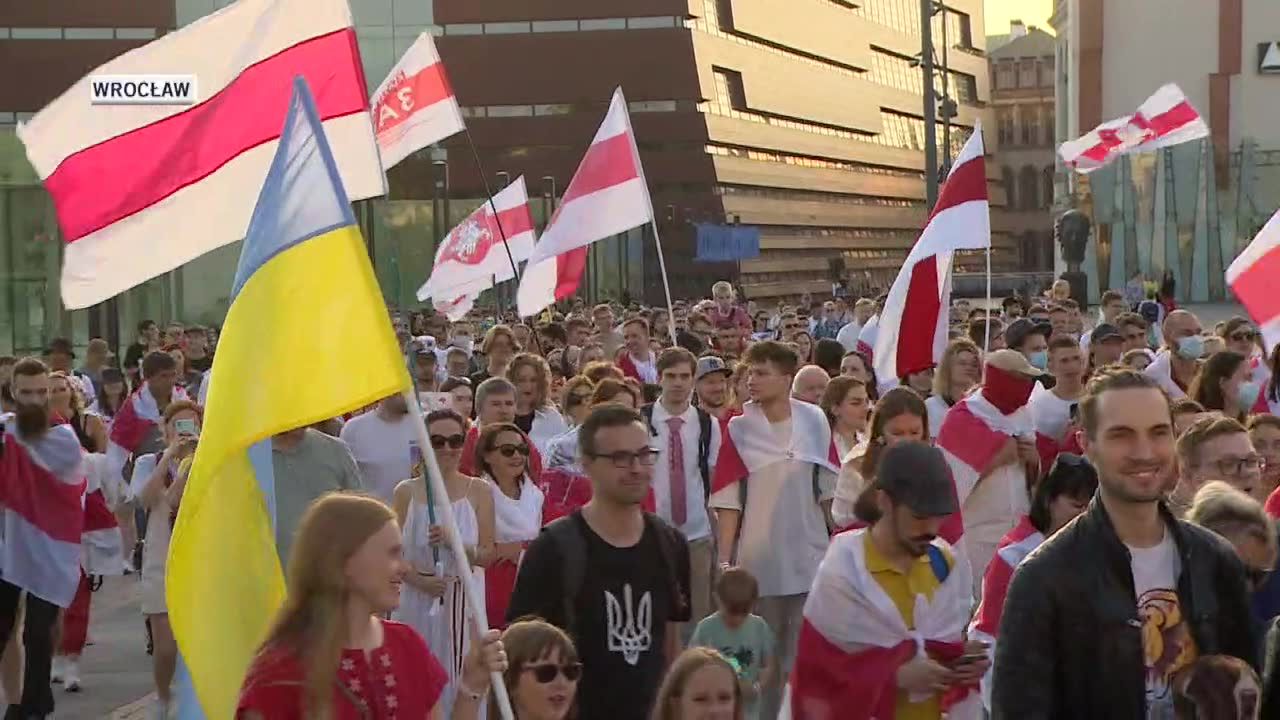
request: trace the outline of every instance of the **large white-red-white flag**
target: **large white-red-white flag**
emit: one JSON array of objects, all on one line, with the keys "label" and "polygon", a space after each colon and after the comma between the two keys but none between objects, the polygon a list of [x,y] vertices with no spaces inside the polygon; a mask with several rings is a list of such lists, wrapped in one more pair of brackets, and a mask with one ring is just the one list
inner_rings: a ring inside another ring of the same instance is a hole
[{"label": "large white-red-white flag", "polygon": [[1134,114],[1103,123],[1082,137],[1062,144],[1059,153],[1065,164],[1082,173],[1087,173],[1102,167],[1121,155],[1150,151],[1176,145],[1209,136],[1209,128],[1176,84],[1167,84],[1160,88],[1138,108]]},{"label": "large white-red-white flag", "polygon": [[[486,202],[449,232],[438,247],[431,275],[416,295],[421,302],[429,298],[450,302],[464,295],[476,293],[491,286],[495,283],[513,278],[512,260],[518,263],[529,258],[535,247],[535,230],[524,179],[521,175],[492,198],[492,205]],[[502,247],[505,233],[507,248]]]},{"label": "large white-red-white flag", "polygon": [[[214,249],[243,238],[278,143],[296,76],[308,80],[347,195],[354,200],[385,194],[386,187],[369,112],[369,101],[350,11],[346,0],[242,0],[97,67],[18,129],[28,157],[53,199],[66,248],[61,280],[63,304],[74,309],[92,305],[175,268]],[[94,105],[95,77],[159,74],[194,76],[195,105]]]},{"label": "large white-red-white flag", "polygon": [[[1024,517],[1017,526],[1001,539],[995,555],[987,567],[981,582],[981,594],[978,608],[970,624],[968,638],[986,643],[988,657],[994,661],[998,630],[1004,603],[1012,576],[1020,563],[1045,540],[1044,535],[1032,525],[1029,517]],[[988,669],[980,684],[984,706],[990,709],[992,671]]]},{"label": "large white-red-white flag", "polygon": [[372,101],[372,114],[383,167],[389,169],[413,153],[464,130],[465,123],[432,36],[424,31],[416,40],[374,93]]},{"label": "large white-red-white flag", "polygon": [[617,88],[607,114],[563,195],[559,206],[535,247],[522,278],[517,298],[519,315],[527,318],[576,291],[585,266],[587,247],[594,242],[652,221],[652,207],[622,89]]},{"label": "large white-red-white flag", "polygon": [[1268,348],[1273,348],[1280,343],[1280,295],[1276,291],[1276,279],[1280,277],[1280,212],[1276,212],[1245,249],[1235,259],[1226,270],[1226,280],[1233,293],[1259,327]]},{"label": "large white-red-white flag", "polygon": [[990,217],[983,141],[980,124],[962,148],[941,190],[932,214],[894,281],[879,318],[873,356],[876,374],[883,380],[898,378],[933,367],[940,359],[947,343],[953,255],[955,251],[989,248],[991,243]]}]

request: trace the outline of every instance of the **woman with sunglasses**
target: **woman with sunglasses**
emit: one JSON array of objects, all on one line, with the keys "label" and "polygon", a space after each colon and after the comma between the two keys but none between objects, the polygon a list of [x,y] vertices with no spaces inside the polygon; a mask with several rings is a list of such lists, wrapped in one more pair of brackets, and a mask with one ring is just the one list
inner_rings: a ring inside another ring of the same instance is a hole
[{"label": "woman with sunglasses", "polygon": [[[1249,380],[1262,390],[1266,390],[1272,381],[1272,369],[1267,357],[1262,335],[1249,319],[1237,316],[1225,321],[1221,333],[1226,349],[1241,354],[1246,358],[1249,371]],[[1267,400],[1264,393],[1260,393],[1255,403],[1249,410],[1250,413],[1259,413],[1270,412]]]},{"label": "woman with sunglasses", "polygon": [[[576,692],[582,669],[574,644],[563,630],[538,618],[514,621],[502,634],[502,642],[507,655],[508,665],[503,677],[516,720],[562,720],[570,716],[575,706]],[[497,706],[491,703],[489,718],[499,718]]]},{"label": "woman with sunglasses", "polygon": [[503,628],[511,593],[514,587],[519,563],[527,544],[537,536],[542,524],[543,493],[529,479],[527,470],[530,448],[527,439],[513,423],[497,423],[483,428],[476,447],[476,466],[489,484],[493,497],[495,525],[495,542],[492,560],[485,572],[486,608],[490,627]]},{"label": "woman with sunglasses", "polygon": [[[414,476],[399,483],[394,491],[394,509],[402,531],[404,557],[410,568],[404,579],[400,594],[400,605],[393,618],[414,628],[426,641],[432,652],[446,668],[448,683],[442,696],[444,716],[448,716],[464,659],[469,648],[471,633],[466,625],[469,609],[444,529],[440,524],[440,498],[429,502],[421,468],[415,468]],[[487,481],[462,474],[459,469],[465,438],[465,420],[454,409],[432,411],[427,417],[428,436],[442,475],[455,520],[469,561],[474,568],[483,568],[492,560],[494,546],[494,502]],[[474,572],[478,591],[484,592],[484,572]]]}]

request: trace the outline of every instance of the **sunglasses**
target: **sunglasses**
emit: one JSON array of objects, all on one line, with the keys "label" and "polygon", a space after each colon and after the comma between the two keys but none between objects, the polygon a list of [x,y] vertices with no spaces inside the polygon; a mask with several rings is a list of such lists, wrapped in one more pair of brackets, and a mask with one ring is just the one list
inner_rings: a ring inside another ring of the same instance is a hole
[{"label": "sunglasses", "polygon": [[582,670],[582,663],[570,663],[559,665],[548,663],[527,665],[522,670],[533,673],[535,680],[540,683],[545,684],[554,681],[557,675],[561,673],[569,682],[577,682],[581,676]]},{"label": "sunglasses", "polygon": [[1273,571],[1269,569],[1263,569],[1247,566],[1244,567],[1245,575],[1250,587],[1256,589],[1265,584]]},{"label": "sunglasses", "polygon": [[465,436],[461,433],[448,436],[438,435],[431,435],[430,440],[432,447],[437,450],[442,449],[447,445],[451,449],[457,450],[462,448],[465,443]]},{"label": "sunglasses", "polygon": [[503,456],[509,458],[513,457],[517,453],[527,457],[530,453],[528,446],[523,444],[503,444],[489,449],[491,451],[496,450]]}]

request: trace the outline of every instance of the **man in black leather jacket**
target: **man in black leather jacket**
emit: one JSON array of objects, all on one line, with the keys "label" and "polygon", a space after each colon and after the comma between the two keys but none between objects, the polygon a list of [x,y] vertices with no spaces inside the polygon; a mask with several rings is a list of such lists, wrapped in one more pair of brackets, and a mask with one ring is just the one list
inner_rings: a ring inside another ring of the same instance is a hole
[{"label": "man in black leather jacket", "polygon": [[1128,370],[1105,373],[1093,379],[1080,406],[1083,429],[1082,446],[1097,469],[1101,485],[1088,510],[1044,543],[1019,566],[1008,589],[995,657],[992,708],[994,720],[1136,720],[1172,717],[1172,676],[1199,656],[1217,654],[1236,656],[1257,667],[1256,640],[1251,636],[1248,596],[1242,566],[1229,545],[1215,534],[1176,519],[1163,504],[1163,484],[1174,462],[1174,436],[1167,398],[1150,377]]}]

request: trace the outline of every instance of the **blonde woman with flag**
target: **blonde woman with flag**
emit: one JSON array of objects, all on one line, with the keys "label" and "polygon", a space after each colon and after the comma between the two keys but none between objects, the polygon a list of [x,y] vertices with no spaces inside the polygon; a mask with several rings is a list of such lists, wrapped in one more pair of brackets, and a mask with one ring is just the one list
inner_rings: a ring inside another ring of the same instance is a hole
[{"label": "blonde woman with flag", "polygon": [[489,689],[489,673],[505,671],[507,662],[497,631],[490,630],[481,642],[473,644],[453,697],[447,693],[448,675],[412,627],[381,618],[400,604],[401,586],[412,571],[401,552],[401,534],[393,511],[375,498],[357,494],[335,493],[316,501],[302,519],[289,561],[287,602],[279,612],[244,681],[235,713],[238,720],[389,720],[394,717],[469,720],[479,717]]}]

